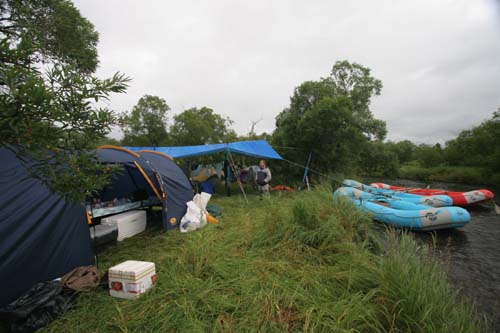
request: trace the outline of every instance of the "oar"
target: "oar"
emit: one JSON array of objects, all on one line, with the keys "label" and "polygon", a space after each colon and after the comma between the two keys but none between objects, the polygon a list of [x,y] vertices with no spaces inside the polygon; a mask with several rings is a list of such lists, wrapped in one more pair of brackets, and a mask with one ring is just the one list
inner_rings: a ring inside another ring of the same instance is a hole
[{"label": "oar", "polygon": [[500,215],[500,208],[493,200],[495,212]]}]

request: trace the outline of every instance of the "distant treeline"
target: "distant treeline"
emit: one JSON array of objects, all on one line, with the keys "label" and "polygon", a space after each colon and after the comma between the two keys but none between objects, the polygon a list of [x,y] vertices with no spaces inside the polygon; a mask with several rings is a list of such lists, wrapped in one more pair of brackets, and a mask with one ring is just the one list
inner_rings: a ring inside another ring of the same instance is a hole
[{"label": "distant treeline", "polygon": [[248,134],[238,136],[231,128],[232,120],[216,113],[213,109],[206,107],[188,109],[170,118],[170,109],[165,100],[157,96],[145,95],[131,111],[123,113],[119,119],[119,124],[124,134],[122,141],[107,140],[108,143],[137,146],[192,145],[254,139],[267,139],[284,158],[297,164],[281,162],[274,163],[273,168],[283,181],[299,179],[304,170],[296,164],[305,165],[310,153],[312,157],[310,167],[313,171],[312,175],[335,173],[376,177],[403,177],[425,180],[439,180],[465,182],[481,182],[494,183],[500,174],[500,111],[494,113],[492,118],[469,130],[462,131],[458,137],[447,142],[444,146],[423,144],[417,145],[407,140],[398,142],[386,141],[386,122],[374,118],[369,108],[372,97],[380,94],[382,87],[381,81],[371,76],[370,69],[347,61],[338,61],[332,68],[330,75],[315,81],[307,81],[295,88],[289,104],[276,118],[276,129],[271,133],[255,134],[254,125]]},{"label": "distant treeline", "polygon": [[464,130],[454,139],[447,142],[444,147],[439,144],[431,145],[416,145],[408,141],[392,142],[385,143],[386,150],[395,155],[396,161],[401,167],[399,173],[401,177],[425,180],[431,180],[450,181],[470,183],[485,183],[495,185],[500,184],[500,110],[493,113],[492,118],[468,130]]}]

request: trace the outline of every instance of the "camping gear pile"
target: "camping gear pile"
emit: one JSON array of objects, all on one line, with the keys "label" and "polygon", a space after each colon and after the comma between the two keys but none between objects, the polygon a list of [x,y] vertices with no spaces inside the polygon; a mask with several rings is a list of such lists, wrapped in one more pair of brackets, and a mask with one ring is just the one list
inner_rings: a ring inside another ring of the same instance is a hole
[{"label": "camping gear pile", "polygon": [[196,230],[203,227],[208,223],[216,224],[219,221],[207,211],[207,204],[211,197],[211,194],[205,192],[201,192],[203,193],[197,194],[193,197],[193,200],[187,203],[187,211],[185,215],[182,219],[180,223],[180,231],[184,233]]},{"label": "camping gear pile", "polygon": [[95,218],[139,208],[154,206],[162,206],[162,222],[164,229],[177,229],[180,220],[186,211],[186,203],[193,198],[191,183],[185,174],[169,156],[160,152],[145,150],[133,152],[122,147],[108,146],[102,146],[95,151],[99,162],[112,166],[117,165],[122,168],[122,172],[118,172],[113,175],[111,180],[112,184],[98,193],[97,198],[102,202],[115,202],[110,207],[101,207],[94,209],[91,204],[88,210],[90,217]]},{"label": "camping gear pile", "polygon": [[[0,296],[0,307],[9,304],[19,298],[39,282],[51,281],[62,276],[76,267],[95,265],[95,246],[119,237],[120,227],[98,224],[101,218],[109,217],[108,213],[101,215],[96,213],[92,206],[93,198],[89,198],[90,206],[88,212],[84,204],[72,202],[52,192],[46,184],[31,174],[36,161],[18,153],[16,146],[0,146],[0,208],[0,282],[2,289]],[[186,175],[168,156],[158,152],[132,152],[121,147],[105,146],[97,149],[94,154],[101,164],[121,166],[121,172],[117,172],[110,177],[111,184],[95,195],[102,202],[112,201],[116,198],[131,198],[131,202],[118,202],[112,207],[102,207],[97,209],[122,207],[135,202],[134,208],[127,207],[121,212],[157,205],[161,206],[162,224],[165,229],[178,229],[180,221],[187,209],[186,203],[193,198],[192,187]],[[93,237],[97,244],[92,244]]]},{"label": "camping gear pile", "polygon": [[221,180],[224,176],[223,163],[218,163],[216,164],[198,164],[195,168],[191,170],[191,180],[198,182],[203,182],[211,178],[216,177]]},{"label": "camping gear pile", "polygon": [[33,332],[47,325],[64,314],[75,302],[77,293],[85,291],[95,287],[99,284],[99,276],[95,266],[82,266],[74,269],[59,279],[50,281],[40,282],[36,284],[20,297],[11,303],[0,308],[0,319],[4,320],[8,323],[12,332]]},{"label": "camping gear pile", "polygon": [[450,196],[439,190],[429,190],[426,195],[418,194],[386,188],[380,185],[374,186],[369,186],[353,180],[344,180],[341,187],[334,192],[334,197],[341,196],[348,197],[359,208],[372,214],[374,220],[398,227],[426,231],[462,227],[469,223],[471,218],[469,212],[463,208],[452,205],[462,201],[462,198],[471,197],[470,193],[474,194],[474,200],[469,200],[471,204],[493,199],[493,194],[488,190],[479,190],[465,193],[457,192],[447,192],[455,195]]},{"label": "camping gear pile", "polygon": [[[186,157],[225,152],[224,173],[236,169],[231,153],[261,158],[282,159],[265,140],[258,140],[221,144],[186,147],[157,147],[149,149],[133,148],[134,152],[123,147],[103,146],[94,150],[96,162],[112,167],[118,165],[120,172],[112,173],[109,186],[89,196],[84,204],[72,202],[52,192],[46,184],[33,173],[37,161],[21,153],[18,146],[6,145],[0,147],[0,222],[0,283],[2,287],[0,302],[1,314],[13,319],[19,329],[32,330],[43,326],[64,312],[72,303],[73,297],[66,298],[66,288],[60,279],[65,274],[80,266],[94,265],[96,261],[96,247],[128,237],[144,230],[145,222],[144,216],[135,222],[127,218],[143,209],[161,205],[162,228],[171,230],[179,228],[183,232],[197,229],[208,223],[217,223],[216,215],[221,211],[215,207],[208,214],[207,205],[210,195],[202,194],[194,198],[191,183],[179,166],[166,154],[170,149],[174,157]],[[43,314],[45,320],[30,316],[35,313]],[[230,180],[227,176],[226,187]]]},{"label": "camping gear pile", "polygon": [[[250,140],[248,141],[242,141],[227,143],[199,145],[193,146],[159,147],[125,147],[132,151],[137,152],[146,151],[166,154],[174,158],[188,158],[213,154],[225,154],[224,163],[213,166],[201,166],[200,170],[196,169],[195,172],[199,172],[200,179],[195,174],[193,180],[205,181],[216,176],[220,178],[222,174],[225,175],[225,188],[227,195],[230,195],[230,184],[233,179],[236,180],[245,199],[248,202],[243,184],[247,182],[249,178],[248,170],[241,173],[232,156],[234,154],[267,159],[284,160],[266,140]],[[224,167],[220,169],[221,164]]]}]

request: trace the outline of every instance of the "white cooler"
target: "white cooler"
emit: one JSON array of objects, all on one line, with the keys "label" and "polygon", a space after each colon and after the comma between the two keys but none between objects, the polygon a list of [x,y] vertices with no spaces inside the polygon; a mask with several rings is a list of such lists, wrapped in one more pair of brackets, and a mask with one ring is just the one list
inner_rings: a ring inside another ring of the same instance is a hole
[{"label": "white cooler", "polygon": [[100,224],[109,225],[116,225],[118,229],[118,236],[117,240],[121,241],[126,238],[131,237],[135,235],[144,231],[146,227],[146,211],[142,210],[134,210],[115,215],[110,216],[102,219]]},{"label": "white cooler", "polygon": [[156,280],[155,264],[152,262],[137,261],[129,260],[110,268],[108,272],[109,278],[109,285],[110,295],[114,297],[128,299],[135,299],[148,290],[155,284]]}]

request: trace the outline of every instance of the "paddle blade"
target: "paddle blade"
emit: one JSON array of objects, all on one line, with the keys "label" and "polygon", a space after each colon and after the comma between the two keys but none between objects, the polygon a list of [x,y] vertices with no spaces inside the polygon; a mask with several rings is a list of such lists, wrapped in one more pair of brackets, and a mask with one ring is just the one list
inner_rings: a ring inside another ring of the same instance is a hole
[{"label": "paddle blade", "polygon": [[428,184],[426,188],[426,189],[430,189],[430,184]]},{"label": "paddle blade", "polygon": [[495,212],[500,215],[500,208],[494,201],[494,204]]}]

